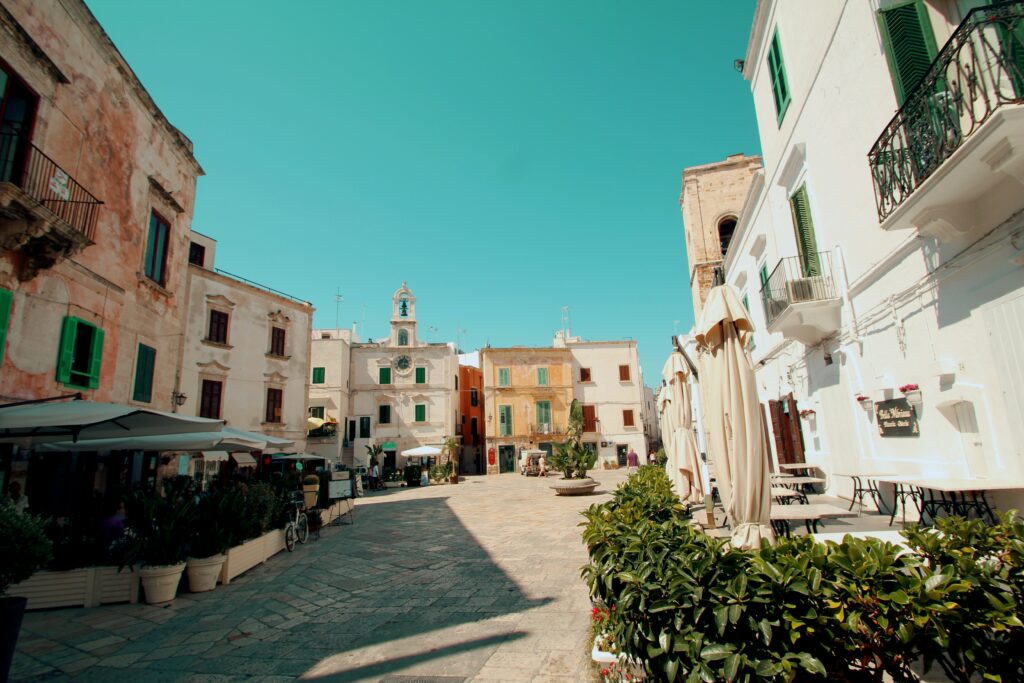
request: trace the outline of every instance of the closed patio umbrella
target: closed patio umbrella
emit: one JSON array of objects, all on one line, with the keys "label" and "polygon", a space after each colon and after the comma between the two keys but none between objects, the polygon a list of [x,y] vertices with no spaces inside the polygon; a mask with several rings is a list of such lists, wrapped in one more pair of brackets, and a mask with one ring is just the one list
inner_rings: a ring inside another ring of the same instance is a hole
[{"label": "closed patio umbrella", "polygon": [[672,432],[669,448],[666,452],[668,456],[668,472],[680,500],[688,504],[696,505],[701,503],[705,494],[701,472],[697,445],[692,430],[692,418],[688,378],[690,371],[680,351],[674,351],[670,356],[663,370],[663,378],[667,382],[668,400],[668,422]]},{"label": "closed patio umbrella", "polygon": [[697,331],[696,339],[703,352],[701,358],[701,383],[703,415],[711,458],[714,462],[720,496],[733,531],[732,541],[733,547],[757,547],[762,539],[775,539],[770,524],[770,491],[767,450],[761,427],[755,377],[746,347],[753,329],[746,310],[734,288],[725,284],[714,288],[709,292]]},{"label": "closed patio umbrella", "polygon": [[81,438],[77,441],[59,441],[33,444],[33,449],[39,452],[66,452],[133,450],[171,451],[212,451],[216,450],[245,451],[262,450],[272,446],[281,448],[294,446],[294,442],[259,433],[225,427],[221,430],[204,432],[173,433],[153,435],[128,435],[115,438]]}]

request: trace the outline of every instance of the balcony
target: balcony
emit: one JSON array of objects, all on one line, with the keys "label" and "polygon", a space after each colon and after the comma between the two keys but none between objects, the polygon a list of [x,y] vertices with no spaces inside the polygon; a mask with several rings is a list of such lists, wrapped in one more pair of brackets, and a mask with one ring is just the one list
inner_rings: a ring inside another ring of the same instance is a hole
[{"label": "balcony", "polygon": [[3,132],[0,136],[0,250],[18,250],[22,256],[18,278],[23,281],[31,280],[38,272],[72,256],[93,243],[99,207],[103,204],[80,185],[67,173],[23,136]]},{"label": "balcony", "polygon": [[780,260],[761,290],[768,331],[782,333],[785,337],[797,340],[807,345],[813,345],[838,331],[841,324],[841,304],[832,276],[831,253],[819,252],[813,262],[807,263],[800,257],[791,257]]},{"label": "balcony", "polygon": [[1017,1],[972,10],[937,55],[928,72],[878,138],[868,155],[879,219],[884,230],[914,228],[923,234],[947,240],[991,228],[1024,206],[1024,82],[1024,44],[1021,40],[1024,2]]}]

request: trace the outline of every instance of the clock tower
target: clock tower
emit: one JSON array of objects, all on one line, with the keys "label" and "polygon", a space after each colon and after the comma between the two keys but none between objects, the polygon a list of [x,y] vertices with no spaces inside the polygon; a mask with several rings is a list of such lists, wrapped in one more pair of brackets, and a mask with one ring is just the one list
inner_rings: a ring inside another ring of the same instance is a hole
[{"label": "clock tower", "polygon": [[391,330],[390,345],[396,347],[415,347],[419,345],[416,330],[417,326],[415,308],[415,297],[404,281],[401,287],[393,294],[393,309],[391,321]]}]

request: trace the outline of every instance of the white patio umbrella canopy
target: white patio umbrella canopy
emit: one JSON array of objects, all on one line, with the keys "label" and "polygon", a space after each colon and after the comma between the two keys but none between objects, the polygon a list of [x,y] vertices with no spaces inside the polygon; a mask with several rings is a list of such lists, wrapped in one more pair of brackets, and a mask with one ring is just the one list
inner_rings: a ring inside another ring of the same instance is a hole
[{"label": "white patio umbrella canopy", "polygon": [[293,446],[294,442],[258,433],[225,427],[219,431],[141,436],[130,435],[118,438],[102,439],[80,439],[76,442],[64,441],[34,444],[33,448],[40,452],[138,450],[167,451],[198,451],[217,450],[237,452],[244,451],[265,450],[268,446],[281,447]]},{"label": "white patio umbrella canopy", "polygon": [[111,403],[103,403],[84,400],[73,400],[9,406],[0,406],[0,443],[15,443],[27,447],[42,443],[91,439],[117,439],[128,436],[134,437],[219,431],[224,425],[224,421],[190,416]]},{"label": "white patio umbrella canopy", "polygon": [[688,366],[680,351],[673,351],[663,369],[663,378],[667,384],[664,388],[666,393],[664,414],[666,426],[671,430],[666,449],[668,473],[678,496],[684,502],[691,505],[701,504],[705,493],[701,473],[697,444],[692,429],[692,420],[689,387],[687,379],[690,373]]},{"label": "white patio umbrella canopy", "polygon": [[407,457],[421,457],[438,456],[443,452],[438,448],[431,446],[420,446],[415,448],[403,451],[401,454]]},{"label": "white patio umbrella canopy", "polygon": [[753,326],[735,289],[728,285],[715,287],[709,292],[697,330],[696,340],[702,348],[700,381],[704,421],[708,436],[710,455],[714,462],[720,495],[733,531],[731,543],[735,547],[758,547],[762,538],[774,539],[770,523],[770,492],[767,449],[760,421],[760,410],[754,373],[746,348]]}]

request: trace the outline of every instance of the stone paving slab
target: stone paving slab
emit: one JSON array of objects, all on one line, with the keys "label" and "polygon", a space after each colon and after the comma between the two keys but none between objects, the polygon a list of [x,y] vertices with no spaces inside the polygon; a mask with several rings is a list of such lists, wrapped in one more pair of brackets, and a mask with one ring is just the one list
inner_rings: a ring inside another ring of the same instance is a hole
[{"label": "stone paving slab", "polygon": [[589,598],[578,572],[587,559],[580,538],[580,510],[607,497],[626,476],[622,470],[594,472],[601,485],[594,496],[555,497],[548,480],[511,475],[467,477],[458,485],[392,489],[357,500],[355,524],[323,529],[320,539],[278,556],[210,593],[180,595],[170,606],[121,605],[27,613],[12,670],[13,681],[105,681],[215,683],[276,683],[298,679],[328,683],[374,683],[392,676],[448,676],[481,681],[585,681],[589,676],[586,642],[589,626]]}]

